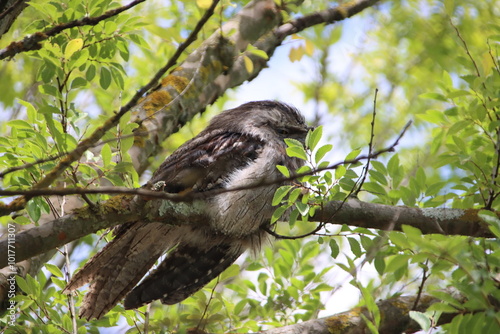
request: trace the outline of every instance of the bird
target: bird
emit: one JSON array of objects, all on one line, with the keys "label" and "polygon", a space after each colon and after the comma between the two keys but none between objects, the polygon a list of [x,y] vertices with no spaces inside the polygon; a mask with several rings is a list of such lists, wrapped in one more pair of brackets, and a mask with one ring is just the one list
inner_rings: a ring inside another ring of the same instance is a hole
[{"label": "bird", "polygon": [[[275,190],[287,183],[276,166],[283,165],[293,172],[305,163],[301,160],[287,155],[285,139],[290,137],[303,143],[310,128],[297,108],[282,102],[265,100],[248,102],[216,115],[205,129],[177,149],[161,164],[145,187],[174,194],[205,192],[207,225],[170,225],[164,222],[131,222],[118,226],[113,239],[78,271],[74,274],[64,291],[68,294],[86,284],[90,285],[81,305],[79,315],[89,320],[93,318],[99,319],[124,298],[124,309],[135,309],[156,300],[168,305],[177,304],[198,291],[232,264],[248,249],[258,251],[266,235],[274,209],[271,203]],[[154,269],[150,270],[164,253],[166,257]],[[228,190],[220,191],[211,196],[209,190]]]}]

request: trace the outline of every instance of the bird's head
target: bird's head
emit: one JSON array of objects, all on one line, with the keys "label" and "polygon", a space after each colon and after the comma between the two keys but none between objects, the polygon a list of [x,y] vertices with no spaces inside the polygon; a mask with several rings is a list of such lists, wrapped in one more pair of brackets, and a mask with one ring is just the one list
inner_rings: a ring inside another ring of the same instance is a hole
[{"label": "bird's head", "polygon": [[312,128],[306,125],[303,115],[294,107],[284,103],[269,100],[249,102],[235,108],[227,110],[215,117],[210,124],[209,128],[217,126],[228,130],[232,130],[236,132],[245,133],[260,137],[264,141],[290,138],[298,140],[304,143],[307,133]]}]

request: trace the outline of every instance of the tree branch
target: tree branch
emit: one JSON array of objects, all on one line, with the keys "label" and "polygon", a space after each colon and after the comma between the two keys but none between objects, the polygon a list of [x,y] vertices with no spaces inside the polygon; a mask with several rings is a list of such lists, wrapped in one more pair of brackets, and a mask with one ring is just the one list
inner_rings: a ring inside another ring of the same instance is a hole
[{"label": "tree branch", "polygon": [[[137,221],[148,222],[162,222],[175,225],[190,224],[206,224],[208,215],[204,213],[205,207],[203,201],[195,201],[190,203],[174,202],[166,200],[152,200],[146,201],[138,196],[120,195],[112,198],[99,206],[94,210],[87,207],[76,210],[71,214],[19,233],[15,234],[16,261],[19,262],[60,246],[89,234],[124,223]],[[494,237],[491,233],[482,226],[483,222],[478,215],[479,210],[473,209],[464,210],[458,209],[396,207],[387,205],[368,203],[353,199],[346,201],[334,201],[327,203],[322,211],[318,210],[310,221],[322,221],[329,224],[345,224],[353,226],[386,230],[394,230],[401,231],[403,225],[409,225],[418,228],[424,233],[431,233],[464,235],[478,237]],[[3,239],[0,243],[0,254],[7,254],[9,241]],[[1,256],[0,261],[0,268],[7,266],[7,256]]]},{"label": "tree branch", "polygon": [[[340,334],[362,334],[370,332],[361,316],[370,317],[368,310],[364,307],[361,308],[357,307],[354,309],[327,317],[303,322],[262,332],[262,334],[298,334],[302,333],[327,334],[333,333]],[[381,321],[378,332],[387,334],[414,333],[420,329],[418,324],[410,318],[409,314],[417,297],[415,296],[401,296],[380,301],[377,304],[381,314]],[[416,311],[423,312],[431,305],[441,301],[429,295],[423,295],[417,308]],[[448,323],[456,314],[442,314],[439,320],[439,324]]]},{"label": "tree branch", "polygon": [[427,234],[460,235],[491,238],[495,236],[484,226],[484,223],[478,215],[479,209],[424,208],[414,208],[402,206],[394,206],[364,202],[353,198],[346,201],[333,201],[326,204],[323,210],[318,210],[310,221],[324,221],[324,217],[331,217],[325,222],[332,224],[344,224],[352,226],[377,229],[382,230],[392,230],[401,231],[403,225],[408,225],[420,229],[422,233]]},{"label": "tree branch", "polygon": [[145,222],[162,222],[173,225],[192,224],[207,224],[207,217],[204,213],[205,208],[203,202],[197,201],[190,203],[177,203],[161,200],[145,200],[138,196],[120,195],[114,197],[102,204],[92,208],[88,207],[77,209],[72,213],[46,223],[15,234],[12,240],[7,239],[0,241],[0,254],[6,254],[0,257],[0,268],[6,267],[8,250],[15,246],[16,262],[19,262],[50,250],[92,233],[121,224],[138,221]]},{"label": "tree branch", "polygon": [[24,9],[27,5],[25,0],[5,0],[0,3],[0,37],[4,35],[10,28],[12,24],[18,16]]},{"label": "tree branch", "polygon": [[64,30],[76,27],[88,25],[95,25],[104,20],[117,15],[145,1],[146,0],[135,0],[127,5],[110,10],[99,16],[95,17],[85,17],[81,19],[54,26],[42,32],[37,32],[29,36],[24,37],[22,41],[15,41],[11,43],[5,48],[0,51],[0,60],[13,57],[15,55],[22,52],[37,50],[42,47],[41,42],[51,37],[55,36]]}]

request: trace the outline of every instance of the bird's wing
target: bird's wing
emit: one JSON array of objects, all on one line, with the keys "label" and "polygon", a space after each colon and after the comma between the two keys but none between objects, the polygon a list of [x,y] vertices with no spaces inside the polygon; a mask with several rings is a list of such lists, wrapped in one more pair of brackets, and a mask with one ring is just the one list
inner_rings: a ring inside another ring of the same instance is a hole
[{"label": "bird's wing", "polygon": [[219,131],[214,133],[199,136],[182,146],[166,159],[154,174],[149,183],[153,185],[160,181],[165,182],[165,192],[174,193],[188,191],[194,191],[199,192],[221,187],[221,181],[235,170],[242,167],[257,158],[262,149],[264,142],[253,136],[240,133]]}]

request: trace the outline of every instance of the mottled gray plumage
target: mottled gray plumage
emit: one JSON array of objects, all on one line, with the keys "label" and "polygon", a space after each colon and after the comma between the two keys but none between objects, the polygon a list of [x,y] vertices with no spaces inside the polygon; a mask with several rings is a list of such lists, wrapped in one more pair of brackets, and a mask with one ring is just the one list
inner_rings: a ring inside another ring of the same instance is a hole
[{"label": "mottled gray plumage", "polygon": [[[258,249],[264,234],[261,227],[267,225],[274,210],[271,203],[274,192],[282,183],[241,190],[224,192],[208,198],[207,226],[176,226],[159,223],[144,223],[140,222],[125,224],[117,229],[116,236],[74,276],[65,291],[72,291],[85,284],[91,283],[81,307],[80,316],[88,319],[99,318],[125,297],[124,305],[126,309],[136,308],[158,299],[167,304],[176,304],[200,289],[227,268],[247,249]],[[282,178],[275,165],[284,165],[293,171],[303,163],[286,155],[285,137],[304,141],[308,129],[301,114],[291,106],[273,101],[258,101],[245,104],[217,115],[199,135],[187,142],[166,159],[154,174],[148,185],[163,185],[163,190],[171,193],[190,192],[202,192],[217,188],[231,189]],[[161,255],[170,250],[164,261],[134,288]]]}]

